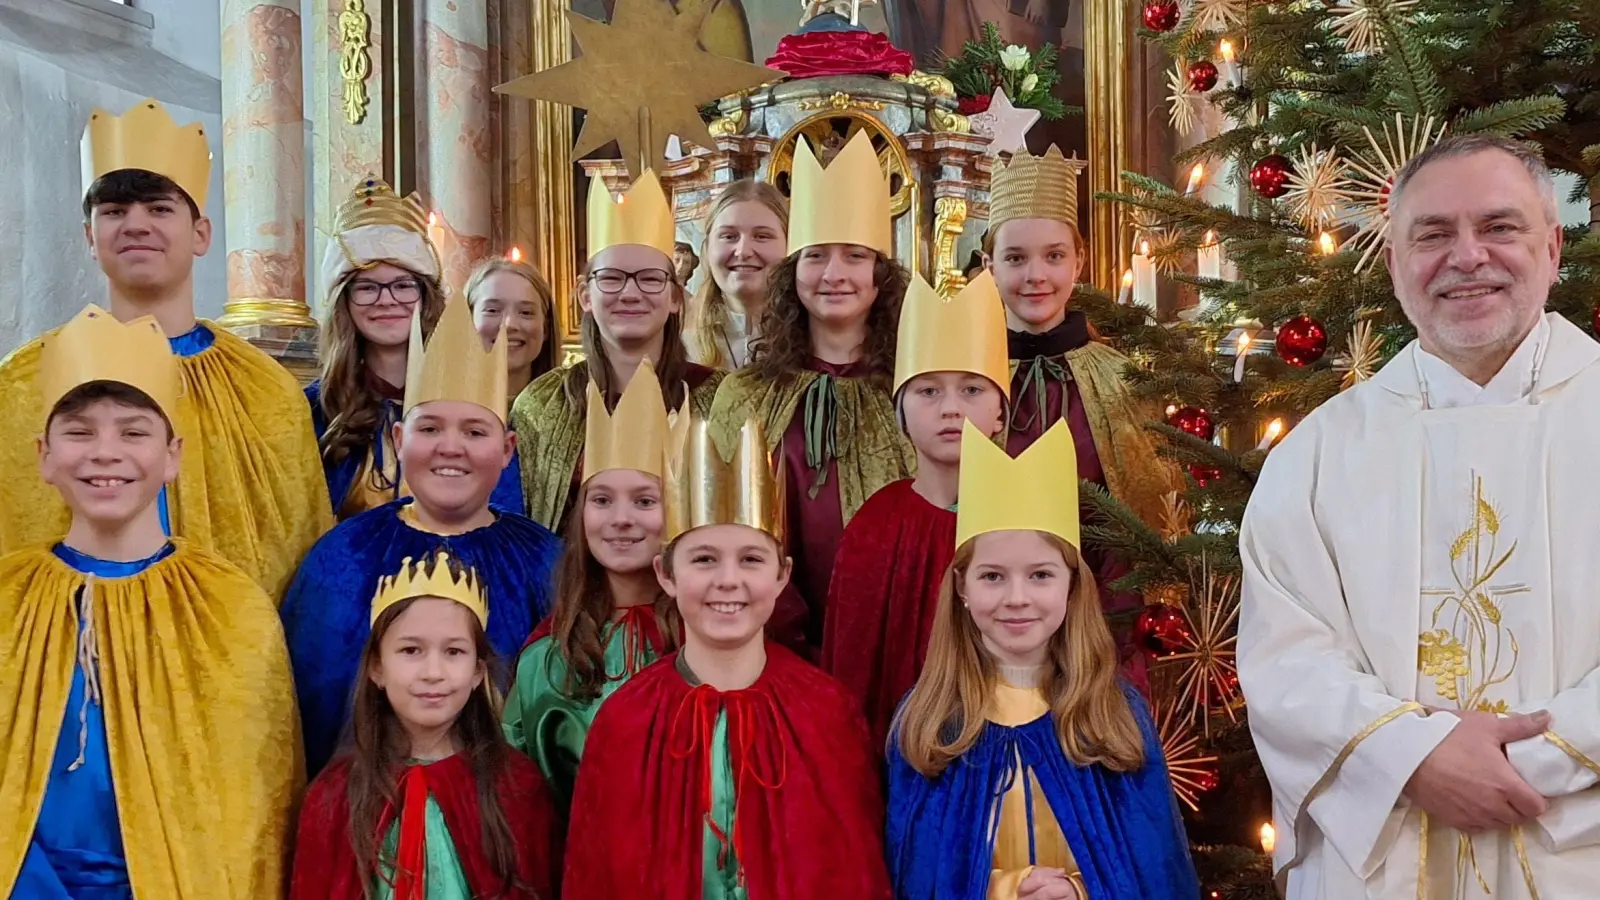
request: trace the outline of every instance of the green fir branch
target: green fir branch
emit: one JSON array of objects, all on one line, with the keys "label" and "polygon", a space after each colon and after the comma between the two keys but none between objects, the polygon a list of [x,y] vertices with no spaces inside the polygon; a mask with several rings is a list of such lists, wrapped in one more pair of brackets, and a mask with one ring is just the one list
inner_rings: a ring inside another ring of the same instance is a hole
[{"label": "green fir branch", "polygon": [[1441,114],[1442,91],[1437,76],[1427,58],[1424,46],[1388,4],[1369,2],[1368,9],[1382,36],[1385,46],[1382,70],[1386,82],[1394,92],[1394,100],[1400,111],[1418,118]]},{"label": "green fir branch", "polygon": [[1544,128],[1560,120],[1565,113],[1566,103],[1558,96],[1545,96],[1503,101],[1466,113],[1455,120],[1452,130],[1457,133],[1484,133],[1513,137]]}]

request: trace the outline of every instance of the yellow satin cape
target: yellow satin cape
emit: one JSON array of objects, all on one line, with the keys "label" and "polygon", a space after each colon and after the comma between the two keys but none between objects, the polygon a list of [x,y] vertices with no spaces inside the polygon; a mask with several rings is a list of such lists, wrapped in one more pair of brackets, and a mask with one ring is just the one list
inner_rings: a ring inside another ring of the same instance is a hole
[{"label": "yellow satin cape", "polygon": [[[889,483],[915,475],[916,452],[899,427],[890,395],[862,378],[837,378],[834,383],[837,393],[836,443],[842,519],[846,525],[871,495]],[[821,373],[805,370],[783,380],[759,379],[746,370],[733,373],[723,381],[711,408],[709,429],[722,454],[730,457],[745,420],[761,422],[770,453],[778,449],[806,391]]]},{"label": "yellow satin cape", "polygon": [[[273,598],[280,599],[306,551],[334,523],[307,402],[294,376],[264,352],[210,322],[201,322],[216,336],[212,348],[181,360],[183,392],[174,426],[185,442],[179,477],[171,493],[169,509],[173,533],[212,551],[239,566]],[[41,342],[36,339],[12,352],[0,365],[0,497],[0,554],[60,539],[67,531],[71,516],[56,490],[38,477],[36,440],[45,423],[37,382]]]},{"label": "yellow satin cape", "polygon": [[[585,437],[585,420],[566,399],[563,382],[570,366],[549,371],[534,380],[516,397],[511,410],[511,425],[517,436],[524,500],[528,516],[553,531],[558,532],[581,456]],[[725,372],[714,371],[703,382],[689,391],[689,404],[695,417],[707,417]]]},{"label": "yellow satin cape", "polygon": [[[294,808],[304,785],[302,750],[290,665],[275,604],[243,571],[180,539],[173,554],[130,578],[94,579],[93,619],[110,763],[131,885],[136,896],[174,900],[281,897],[285,894]],[[57,740],[76,740],[70,726],[62,730],[78,645],[77,593],[87,580],[43,546],[0,557],[0,732],[0,805],[13,825],[0,829],[0,897],[10,896],[39,816]]]}]

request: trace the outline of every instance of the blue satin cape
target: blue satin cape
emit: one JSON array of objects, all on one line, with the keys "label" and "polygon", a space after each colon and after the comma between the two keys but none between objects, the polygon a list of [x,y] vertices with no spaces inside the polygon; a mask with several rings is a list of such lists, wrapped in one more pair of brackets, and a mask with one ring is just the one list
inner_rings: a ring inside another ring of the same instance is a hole
[{"label": "blue satin cape", "polygon": [[[23,865],[12,895],[16,900],[133,900],[111,772],[103,709],[96,703],[85,704],[85,677],[81,662],[74,667],[67,707],[57,741],[43,803]],[[54,550],[57,557],[79,572],[102,578],[133,577],[171,554],[175,548],[170,543],[152,557],[130,563],[99,560],[58,543]],[[84,736],[82,765],[72,768],[78,758],[80,733]]]},{"label": "blue satin cape", "polygon": [[537,622],[550,613],[554,574],[562,543],[549,530],[519,514],[495,508],[497,519],[493,524],[461,535],[446,536],[427,533],[404,522],[398,513],[412,501],[408,497],[365,512],[341,523],[317,542],[300,566],[281,607],[303,725],[308,773],[314,776],[330,760],[346,723],[362,653],[370,631],[370,608],[379,577],[396,572],[406,557],[421,559],[442,548],[477,570],[489,589],[488,638],[501,660],[514,660]]},{"label": "blue satin cape", "polygon": [[890,738],[887,843],[888,862],[897,900],[986,900],[996,837],[988,830],[991,814],[1019,771],[1016,759],[1037,779],[1081,870],[1088,896],[1096,900],[1196,900],[1200,890],[1154,723],[1142,697],[1124,685],[1144,737],[1147,764],[1134,773],[1114,773],[1098,765],[1079,767],[1066,760],[1049,713],[1018,729],[988,723],[971,749],[936,779],[928,779],[907,764],[899,751],[897,735]]}]

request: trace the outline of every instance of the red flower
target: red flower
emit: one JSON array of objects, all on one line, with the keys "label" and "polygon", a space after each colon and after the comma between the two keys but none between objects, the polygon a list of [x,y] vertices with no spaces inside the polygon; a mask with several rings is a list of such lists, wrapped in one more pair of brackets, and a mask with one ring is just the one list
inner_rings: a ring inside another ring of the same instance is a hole
[{"label": "red flower", "polygon": [[992,96],[979,96],[977,97],[966,97],[958,99],[958,113],[968,116],[984,112],[991,106]]}]

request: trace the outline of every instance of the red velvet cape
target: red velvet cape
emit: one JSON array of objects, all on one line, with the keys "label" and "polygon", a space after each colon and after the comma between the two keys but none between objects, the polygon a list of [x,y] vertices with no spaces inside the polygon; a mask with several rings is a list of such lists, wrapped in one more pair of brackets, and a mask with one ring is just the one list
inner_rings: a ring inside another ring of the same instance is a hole
[{"label": "red velvet cape", "polygon": [[890,483],[872,496],[847,526],[836,557],[830,587],[821,660],[823,669],[839,680],[863,709],[875,747],[881,754],[898,704],[914,685],[923,665],[941,583],[955,552],[956,514],[933,505],[912,489],[912,479]]},{"label": "red velvet cape", "polygon": [[[445,819],[469,885],[476,897],[510,900],[556,900],[560,873],[561,839],[552,797],[536,765],[526,756],[507,749],[506,766],[496,792],[517,845],[518,879],[524,887],[503,895],[483,845],[476,783],[467,759],[459,754],[427,765],[428,788]],[[349,821],[348,784],[350,762],[347,756],[337,759],[312,782],[300,815],[290,893],[291,900],[364,900],[364,888],[373,873],[359,873],[348,835]],[[399,813],[393,809],[381,817],[374,841],[381,841]]]},{"label": "red velvet cape", "polygon": [[735,846],[750,900],[886,900],[891,896],[883,852],[884,809],[876,761],[859,714],[838,683],[777,644],[768,641],[766,670],[751,688],[724,693],[707,686],[691,688],[677,669],[675,653],[635,676],[602,706],[589,733],[575,791],[564,879],[564,897],[574,900],[651,896],[654,900],[700,900],[702,893],[702,839],[710,792],[710,736],[719,709],[726,709],[737,805],[729,841]]}]

